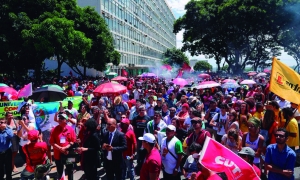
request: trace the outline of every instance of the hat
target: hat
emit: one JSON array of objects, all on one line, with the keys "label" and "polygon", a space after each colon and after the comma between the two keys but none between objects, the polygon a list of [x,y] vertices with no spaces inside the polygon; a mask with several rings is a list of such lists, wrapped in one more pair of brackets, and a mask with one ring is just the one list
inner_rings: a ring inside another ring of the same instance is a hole
[{"label": "hat", "polygon": [[90,96],[86,93],[85,92],[82,96],[87,97],[85,96]]},{"label": "hat", "polygon": [[122,99],[122,97],[121,96],[117,96],[116,98],[115,96],[114,103],[114,104],[118,104],[121,103]]},{"label": "hat", "polygon": [[39,135],[39,131],[35,130],[30,130],[27,134],[28,140],[33,141],[37,140]]},{"label": "hat", "polygon": [[182,109],[184,107],[188,109],[189,109],[189,105],[186,103],[185,102],[182,106]]},{"label": "hat", "polygon": [[153,134],[149,133],[146,133],[142,136],[144,137],[140,137],[137,139],[147,141],[149,143],[155,143],[156,141],[155,136]]},{"label": "hat", "polygon": [[234,91],[230,91],[229,94],[234,94]]},{"label": "hat", "polygon": [[129,126],[130,122],[128,118],[125,118],[121,120],[121,123],[128,124]]},{"label": "hat", "polygon": [[242,154],[249,155],[253,157],[255,156],[255,152],[252,148],[248,147],[244,147],[241,149],[242,150],[238,152],[238,154]]},{"label": "hat", "polygon": [[59,118],[68,119],[68,116],[65,114],[61,114],[58,116]]},{"label": "hat", "polygon": [[168,125],[167,128],[168,129],[173,131],[176,132],[176,127],[173,125]]},{"label": "hat", "polygon": [[192,123],[200,121],[202,122],[200,118],[199,117],[195,117],[191,120],[191,124]]},{"label": "hat", "polygon": [[71,114],[72,116],[73,114],[72,115],[73,112],[71,110],[67,109],[63,110],[67,113]]},{"label": "hat", "polygon": [[192,103],[193,101],[197,100],[197,98],[193,96],[190,96],[188,100],[188,103]]},{"label": "hat", "polygon": [[259,119],[254,117],[251,118],[247,121],[252,124],[257,128],[261,125],[261,123]]}]

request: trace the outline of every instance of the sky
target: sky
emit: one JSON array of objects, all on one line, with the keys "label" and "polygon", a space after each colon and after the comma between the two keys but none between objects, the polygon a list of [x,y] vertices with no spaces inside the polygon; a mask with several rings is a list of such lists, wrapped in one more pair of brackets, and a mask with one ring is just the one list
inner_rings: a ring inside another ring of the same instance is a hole
[{"label": "sky", "polygon": [[[184,15],[185,13],[185,5],[191,0],[166,0],[166,1],[169,5],[176,19]],[[293,57],[289,56],[286,52],[282,51],[280,56],[276,57],[278,58],[284,63],[288,65],[288,66],[292,66],[296,65],[296,62]],[[181,48],[183,44],[182,42],[183,38],[183,31],[180,31],[176,36],[176,46],[177,48]],[[201,60],[208,59],[203,55],[193,57],[188,53],[186,53],[190,60],[191,59],[197,59]],[[212,59],[208,61],[212,66],[216,67],[216,65],[215,60]]]}]

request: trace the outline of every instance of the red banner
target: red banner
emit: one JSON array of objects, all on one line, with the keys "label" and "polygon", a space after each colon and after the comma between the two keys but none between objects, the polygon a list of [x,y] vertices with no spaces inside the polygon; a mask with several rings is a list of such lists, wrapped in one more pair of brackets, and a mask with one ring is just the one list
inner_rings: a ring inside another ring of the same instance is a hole
[{"label": "red banner", "polygon": [[260,179],[251,165],[245,161],[240,157],[236,154],[221,144],[214,140],[208,137],[207,136],[201,153],[200,160],[199,160],[202,165],[208,169],[215,172],[223,172],[227,174],[228,180],[243,180],[245,179],[258,180]]},{"label": "red banner", "polygon": [[124,69],[122,69],[121,72],[121,76],[126,77],[128,76],[128,72]]}]

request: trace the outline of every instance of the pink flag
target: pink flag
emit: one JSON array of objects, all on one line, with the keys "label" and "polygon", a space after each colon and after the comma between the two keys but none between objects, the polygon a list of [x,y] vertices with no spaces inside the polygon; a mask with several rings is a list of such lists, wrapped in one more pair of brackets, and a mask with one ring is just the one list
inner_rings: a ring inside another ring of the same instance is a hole
[{"label": "pink flag", "polygon": [[18,98],[23,97],[27,97],[32,95],[32,83],[30,83],[26,85],[18,92]]},{"label": "pink flag", "polygon": [[203,166],[212,171],[219,172],[225,172],[228,178],[228,180],[242,180],[246,179],[257,180],[261,179],[259,177],[254,170],[252,166],[236,154],[221,144],[214,140],[208,137],[207,136],[201,154],[199,161]]},{"label": "pink flag", "polygon": [[184,70],[180,69],[179,68],[178,73],[176,77],[177,78],[181,78],[183,75],[183,71]]}]

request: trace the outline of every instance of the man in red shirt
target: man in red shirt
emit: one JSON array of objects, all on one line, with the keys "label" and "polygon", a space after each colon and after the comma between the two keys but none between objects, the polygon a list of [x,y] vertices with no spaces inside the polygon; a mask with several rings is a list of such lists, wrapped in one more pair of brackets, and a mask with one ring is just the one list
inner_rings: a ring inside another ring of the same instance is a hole
[{"label": "man in red shirt", "polygon": [[121,122],[121,133],[122,131],[125,135],[127,144],[127,150],[123,152],[123,156],[125,164],[125,167],[123,168],[122,177],[124,179],[126,179],[126,169],[129,176],[130,180],[134,180],[135,173],[134,172],[134,167],[133,163],[134,155],[136,151],[137,145],[136,137],[132,129],[128,129],[130,122],[128,118],[123,118]]},{"label": "man in red shirt", "polygon": [[253,164],[253,161],[255,156],[255,152],[252,148],[248,147],[243,147],[241,151],[238,152],[238,155],[251,165],[253,166],[253,168],[258,176],[260,177],[261,176],[261,172],[260,170],[257,166]]},{"label": "man in red shirt", "polygon": [[[68,149],[69,149],[71,145],[73,145],[76,140],[76,135],[74,129],[70,126],[67,125],[67,121],[68,117],[66,114],[61,114],[57,117],[59,117],[59,125],[57,126],[52,130],[49,142],[53,146],[54,152],[54,156],[55,162],[57,169],[58,178],[62,178],[61,177],[63,173],[64,167],[65,162],[62,162],[61,155],[63,154],[67,155],[68,153]],[[73,180],[73,164],[66,164],[66,168],[68,177],[69,180]]]},{"label": "man in red shirt", "polygon": [[47,144],[44,142],[38,142],[39,136],[39,131],[35,130],[31,130],[27,133],[27,137],[30,142],[30,143],[22,147],[24,153],[26,157],[26,166],[24,170],[22,171],[21,176],[22,180],[23,178],[30,179],[34,179],[34,171],[37,165],[44,164],[46,163],[47,155],[47,149],[48,151]]},{"label": "man in red shirt", "polygon": [[144,137],[139,137],[139,139],[140,141],[141,139],[143,148],[147,150],[147,153],[144,164],[142,165],[140,173],[140,180],[159,180],[159,176],[161,169],[162,164],[161,163],[161,157],[159,151],[156,147],[156,140],[154,135],[150,133],[146,133],[142,136]]}]

